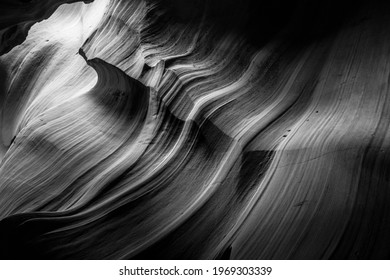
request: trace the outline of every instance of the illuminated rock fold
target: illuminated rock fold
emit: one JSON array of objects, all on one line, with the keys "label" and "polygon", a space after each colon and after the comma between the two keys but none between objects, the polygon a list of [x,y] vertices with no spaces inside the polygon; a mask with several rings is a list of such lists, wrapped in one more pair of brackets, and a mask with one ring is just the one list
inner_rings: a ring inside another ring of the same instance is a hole
[{"label": "illuminated rock fold", "polygon": [[[271,259],[388,258],[390,251],[388,194],[389,115],[390,35],[389,4],[364,4],[338,26],[318,25],[324,32],[303,27],[324,18],[302,16],[303,1],[297,1],[286,24],[274,31],[249,19],[250,28],[243,23],[252,5],[242,3],[242,13],[236,11],[237,26],[219,18],[213,3],[228,14],[241,5],[233,3],[219,6],[214,1],[203,9],[195,6],[189,17],[182,5],[172,1],[143,1],[96,0],[91,3],[76,3],[58,6],[68,1],[53,1],[36,9],[36,14],[23,18],[11,14],[0,21],[2,30],[0,66],[0,219],[0,256],[6,259],[227,259]],[[27,31],[10,32],[11,25],[30,30],[25,40],[14,39]]]}]

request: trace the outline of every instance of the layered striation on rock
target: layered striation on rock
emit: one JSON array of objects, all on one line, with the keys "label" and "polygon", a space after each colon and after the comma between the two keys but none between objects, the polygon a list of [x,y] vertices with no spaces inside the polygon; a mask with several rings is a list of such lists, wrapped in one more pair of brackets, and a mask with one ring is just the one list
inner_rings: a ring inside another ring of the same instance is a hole
[{"label": "layered striation on rock", "polygon": [[[0,55],[9,52],[12,48],[21,43],[26,39],[29,30],[35,23],[43,20],[49,18],[60,5],[67,3],[74,3],[79,1],[77,0],[53,0],[45,1],[23,0],[5,0],[0,3]],[[89,3],[94,0],[84,0],[83,3]]]},{"label": "layered striation on rock", "polygon": [[[249,1],[220,3],[216,1],[187,3],[171,0],[151,1],[94,0],[62,5],[73,1],[56,1],[9,4],[7,16],[1,17],[2,38],[0,64],[0,256],[4,259],[356,259],[389,258],[390,213],[387,192],[389,168],[389,133],[390,7],[385,3],[368,1],[349,9],[350,0],[336,12],[328,13],[334,1],[324,4],[322,10],[302,0],[287,4],[277,1],[273,5]],[[31,14],[21,16],[21,10],[35,6]]]}]

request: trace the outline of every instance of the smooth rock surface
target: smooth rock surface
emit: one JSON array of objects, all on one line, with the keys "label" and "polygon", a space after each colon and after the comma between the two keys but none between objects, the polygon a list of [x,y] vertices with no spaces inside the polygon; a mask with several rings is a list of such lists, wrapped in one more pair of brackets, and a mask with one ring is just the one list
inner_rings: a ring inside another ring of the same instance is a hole
[{"label": "smooth rock surface", "polygon": [[390,258],[390,194],[388,190],[390,169],[390,91],[390,5],[379,1],[329,1],[313,5],[306,0],[268,3],[264,1],[145,1],[96,0],[81,2],[52,0],[43,4],[38,1],[6,1],[0,15],[0,258],[7,259],[385,259]]}]

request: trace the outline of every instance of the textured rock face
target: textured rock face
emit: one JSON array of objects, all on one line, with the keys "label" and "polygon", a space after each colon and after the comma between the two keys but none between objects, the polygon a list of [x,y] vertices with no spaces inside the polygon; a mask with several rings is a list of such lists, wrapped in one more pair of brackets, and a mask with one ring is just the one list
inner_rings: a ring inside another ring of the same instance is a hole
[{"label": "textured rock face", "polygon": [[68,1],[5,1],[0,20],[0,113],[0,257],[7,259],[128,259],[209,259],[220,258],[243,259],[351,259],[390,258],[390,242],[389,145],[390,9],[388,4],[370,1],[360,3],[345,1],[336,9],[336,0],[316,6],[306,1],[275,1],[271,4],[264,1],[145,1],[96,0],[76,3]]},{"label": "textured rock face", "polygon": [[[15,46],[23,42],[27,35],[29,30],[34,23],[45,19],[49,17],[61,4],[78,2],[75,0],[48,0],[44,1],[30,0],[3,0],[0,4],[0,55],[8,52]],[[94,0],[85,0],[82,2],[88,3]]]}]

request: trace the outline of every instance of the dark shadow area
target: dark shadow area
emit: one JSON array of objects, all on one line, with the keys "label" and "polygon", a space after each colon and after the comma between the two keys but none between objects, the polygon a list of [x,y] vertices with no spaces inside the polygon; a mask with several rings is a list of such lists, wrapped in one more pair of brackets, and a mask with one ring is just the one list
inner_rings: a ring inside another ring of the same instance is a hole
[{"label": "dark shadow area", "polygon": [[201,20],[205,14],[207,21],[226,31],[232,30],[243,36],[253,45],[260,47],[270,40],[281,31],[286,30],[286,34],[291,40],[295,40],[299,42],[307,42],[320,38],[338,30],[341,25],[358,11],[368,0],[344,0],[338,1],[334,0],[326,1],[292,0],[294,1],[280,0],[271,1],[257,0],[244,0],[240,1],[230,0],[225,1],[221,0],[212,0],[208,1],[204,0],[189,1],[173,0],[156,0],[161,6],[169,11],[173,18],[180,22],[193,22]]}]

